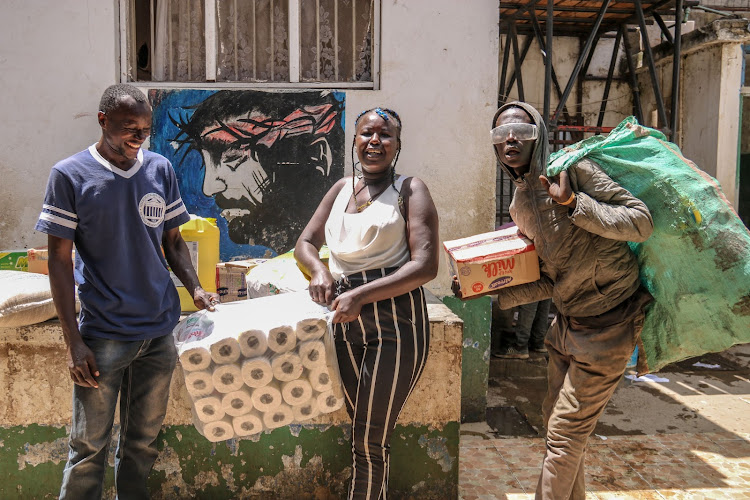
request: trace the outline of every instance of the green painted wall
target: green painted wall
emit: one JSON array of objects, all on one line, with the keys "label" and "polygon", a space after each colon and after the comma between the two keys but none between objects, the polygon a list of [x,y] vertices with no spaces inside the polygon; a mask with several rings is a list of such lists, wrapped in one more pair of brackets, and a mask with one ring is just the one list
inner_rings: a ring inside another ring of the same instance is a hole
[{"label": "green painted wall", "polygon": [[462,358],[461,413],[462,422],[475,422],[484,421],[487,402],[486,397],[489,371],[491,328],[491,297],[486,296],[475,299],[464,301],[452,296],[445,296],[442,300],[452,311],[464,321]]},{"label": "green painted wall", "polygon": [[[153,499],[181,498],[222,499],[235,497],[264,499],[332,499],[345,498],[351,472],[351,446],[349,440],[350,426],[307,426],[293,425],[262,434],[255,439],[231,440],[213,444],[204,439],[192,426],[173,426],[165,428],[159,438],[160,457],[149,479]],[[389,497],[416,499],[455,499],[458,495],[459,422],[450,422],[441,431],[423,426],[397,426],[392,439]],[[0,498],[54,498],[58,493],[67,454],[67,432],[65,428],[30,425],[0,428]],[[114,497],[112,467],[105,477],[105,499]]]}]

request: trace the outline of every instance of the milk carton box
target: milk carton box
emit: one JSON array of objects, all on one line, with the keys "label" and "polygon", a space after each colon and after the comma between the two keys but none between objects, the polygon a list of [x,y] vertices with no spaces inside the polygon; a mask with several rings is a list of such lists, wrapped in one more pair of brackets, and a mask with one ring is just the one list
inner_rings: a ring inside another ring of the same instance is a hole
[{"label": "milk carton box", "polygon": [[489,294],[498,289],[536,281],[540,279],[539,260],[533,243],[518,232],[517,227],[513,226],[500,230],[476,235],[451,241],[444,242],[444,247],[447,253],[451,273],[457,276],[463,298]]}]

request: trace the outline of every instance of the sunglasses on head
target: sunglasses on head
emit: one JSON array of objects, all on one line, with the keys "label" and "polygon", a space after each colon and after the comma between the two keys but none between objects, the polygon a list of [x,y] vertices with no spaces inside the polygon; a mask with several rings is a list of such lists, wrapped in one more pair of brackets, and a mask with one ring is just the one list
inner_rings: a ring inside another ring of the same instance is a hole
[{"label": "sunglasses on head", "polygon": [[535,140],[538,136],[538,130],[536,125],[527,123],[511,123],[498,126],[491,130],[491,139],[493,144],[498,144],[506,142],[511,136],[517,140]]}]

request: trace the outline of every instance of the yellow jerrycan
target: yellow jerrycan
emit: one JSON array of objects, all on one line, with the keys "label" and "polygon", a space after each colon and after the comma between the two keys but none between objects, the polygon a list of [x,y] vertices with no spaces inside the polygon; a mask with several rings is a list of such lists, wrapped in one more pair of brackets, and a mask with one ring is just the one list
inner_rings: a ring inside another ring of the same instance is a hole
[{"label": "yellow jerrycan", "polygon": [[[208,292],[216,292],[216,265],[219,261],[219,250],[220,232],[214,218],[203,218],[190,214],[191,220],[180,226],[179,230],[188,248],[193,266],[196,270],[202,287]],[[176,276],[172,274],[180,298],[181,310],[187,312],[197,311],[192,297]]]}]

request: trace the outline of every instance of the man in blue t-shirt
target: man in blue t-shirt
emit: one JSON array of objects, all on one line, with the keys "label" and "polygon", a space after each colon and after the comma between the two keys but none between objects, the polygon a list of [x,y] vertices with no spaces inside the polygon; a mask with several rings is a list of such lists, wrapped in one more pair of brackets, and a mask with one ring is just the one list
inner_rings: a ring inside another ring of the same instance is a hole
[{"label": "man in blue t-shirt", "polygon": [[[176,351],[170,334],[180,316],[180,302],[166,263],[192,294],[196,307],[212,310],[219,296],[202,290],[186,245],[179,232],[179,226],[189,220],[172,167],[163,156],[140,149],[150,131],[152,110],[144,94],[132,85],[120,84],[107,87],[101,99],[98,118],[102,133],[98,143],[56,164],[50,173],[43,208],[35,229],[48,235],[50,284],[67,347],[67,363],[74,386],[70,447],[61,490],[60,499],[100,498],[110,435],[118,396],[120,400],[120,434],[115,463],[115,479],[118,498],[147,498],[146,480],[157,456],[156,439],[165,415]],[[74,277],[81,304],[80,318],[76,322]],[[73,245],[76,249],[75,266],[71,257]]]}]

